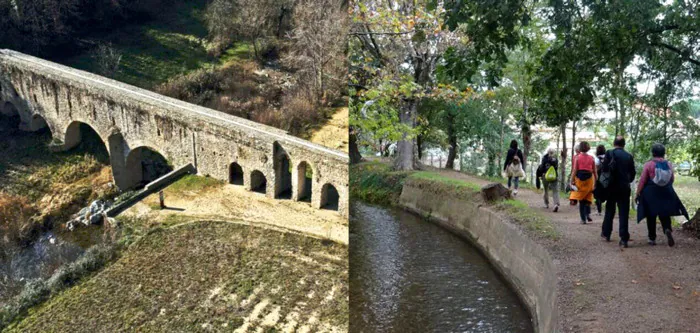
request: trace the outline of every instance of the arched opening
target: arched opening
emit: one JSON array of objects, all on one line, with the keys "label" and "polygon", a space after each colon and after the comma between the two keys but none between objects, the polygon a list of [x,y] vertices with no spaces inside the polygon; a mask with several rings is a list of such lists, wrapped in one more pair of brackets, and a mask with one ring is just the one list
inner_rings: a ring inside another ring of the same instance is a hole
[{"label": "arched opening", "polygon": [[107,164],[109,163],[109,154],[104,142],[98,133],[88,124],[76,121],[71,123],[68,127],[65,134],[64,147],[68,150],[74,150],[80,152],[85,152],[93,155],[100,163]]},{"label": "arched opening", "polygon": [[230,164],[229,173],[229,183],[235,185],[244,185],[244,176],[242,167],[238,164],[238,163],[234,162]]},{"label": "arched opening", "polygon": [[251,174],[250,187],[251,191],[252,191],[265,194],[266,192],[267,183],[266,178],[263,173],[257,170],[254,170]]},{"label": "arched opening", "polygon": [[30,126],[31,131],[43,131],[48,129],[48,125],[46,121],[41,115],[37,114],[34,114],[32,118]]},{"label": "arched opening", "polygon": [[297,200],[300,201],[311,202],[312,190],[312,183],[313,171],[310,165],[306,161],[299,164],[297,171]]},{"label": "arched opening", "polygon": [[275,198],[284,199],[291,199],[292,194],[291,169],[291,163],[288,155],[278,142],[273,143],[273,149],[275,177]]},{"label": "arched opening", "polygon": [[130,151],[126,160],[126,170],[130,177],[130,187],[135,188],[140,188],[151,182],[172,171],[173,169],[166,159],[158,152],[148,147],[139,147]]},{"label": "arched opening", "polygon": [[13,104],[9,102],[5,102],[0,109],[0,132],[8,132],[13,131],[18,129],[21,121],[21,119],[18,111]]},{"label": "arched opening", "polygon": [[334,210],[338,210],[339,204],[339,194],[337,190],[333,185],[329,184],[325,184],[322,188],[321,203],[321,208],[324,209]]}]

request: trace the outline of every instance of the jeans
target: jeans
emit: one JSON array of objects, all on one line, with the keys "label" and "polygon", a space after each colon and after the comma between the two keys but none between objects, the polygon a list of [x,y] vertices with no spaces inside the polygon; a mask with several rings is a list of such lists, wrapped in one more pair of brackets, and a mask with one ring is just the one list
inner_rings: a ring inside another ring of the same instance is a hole
[{"label": "jeans", "polygon": [[[656,241],[656,216],[650,216],[646,218],[647,222],[648,234],[649,240]],[[671,224],[671,217],[667,216],[658,217],[661,223],[663,231],[670,230],[672,229]]]},{"label": "jeans", "polygon": [[605,215],[602,227],[602,234],[606,237],[610,237],[613,227],[613,220],[617,207],[619,210],[619,232],[621,240],[627,242],[629,239],[628,223],[630,206],[630,188],[616,193],[611,193],[606,203],[606,208]]},{"label": "jeans", "polygon": [[554,205],[558,206],[560,203],[559,196],[558,181],[554,180],[556,181],[549,182],[545,181],[543,182],[544,192],[544,202],[546,206],[549,206],[549,193],[551,190],[553,199]]},{"label": "jeans", "polygon": [[591,209],[590,202],[586,201],[580,201],[579,204],[579,211],[581,219],[581,221],[586,222],[587,220],[590,215]]},{"label": "jeans", "polygon": [[599,199],[595,199],[595,203],[597,208],[597,212],[600,214],[602,211],[602,203]]},{"label": "jeans", "polygon": [[511,188],[511,180],[514,180],[514,184],[516,191],[519,187],[519,177],[508,177],[508,188]]}]

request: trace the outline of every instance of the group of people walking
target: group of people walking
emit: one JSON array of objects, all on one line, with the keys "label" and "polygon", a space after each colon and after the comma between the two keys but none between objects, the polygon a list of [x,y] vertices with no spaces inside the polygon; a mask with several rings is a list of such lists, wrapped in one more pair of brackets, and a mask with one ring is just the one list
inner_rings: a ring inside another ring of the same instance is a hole
[{"label": "group of people walking", "polygon": [[[633,155],[625,150],[625,139],[619,135],[613,142],[613,149],[607,150],[602,144],[596,147],[595,155],[589,154],[591,148],[589,143],[584,141],[577,145],[572,161],[571,176],[566,187],[571,191],[569,198],[571,206],[578,205],[580,223],[585,224],[592,221],[591,214],[591,206],[595,203],[598,215],[602,214],[603,203],[605,203],[605,213],[602,225],[601,237],[609,242],[613,229],[613,219],[618,212],[620,246],[627,247],[630,237],[628,225],[633,183],[637,174]],[[674,174],[672,165],[665,157],[665,147],[658,143],[651,146],[652,159],[645,163],[635,191],[635,202],[637,206],[637,223],[646,220],[650,245],[656,245],[656,219],[660,220],[663,232],[670,246],[674,246],[675,242],[672,235],[671,216],[682,216],[689,218],[686,210],[673,188]],[[554,206],[552,212],[558,212],[560,208],[559,195],[559,164],[555,149],[549,149],[542,159],[536,174],[539,185],[540,180],[544,189],[544,206],[549,209],[551,195]],[[514,139],[509,149],[504,170],[508,177],[508,185],[511,189],[511,180],[514,179],[515,189],[512,193],[517,194],[519,178],[524,176],[522,152],[517,148],[517,143]]]}]

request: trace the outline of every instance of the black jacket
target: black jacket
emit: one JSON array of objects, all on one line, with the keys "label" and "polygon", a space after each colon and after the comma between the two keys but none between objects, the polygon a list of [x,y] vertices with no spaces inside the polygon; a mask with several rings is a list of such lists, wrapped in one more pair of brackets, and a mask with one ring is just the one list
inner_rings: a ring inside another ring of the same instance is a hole
[{"label": "black jacket", "polygon": [[612,177],[610,185],[607,189],[610,194],[627,194],[631,191],[630,184],[636,176],[636,170],[633,156],[621,148],[615,148],[606,152],[602,168],[602,172],[609,172],[609,163],[614,157],[615,161],[615,167],[612,171]]},{"label": "black jacket", "polygon": [[525,170],[525,167],[526,163],[523,157],[522,151],[520,149],[516,149],[510,148],[507,153],[507,154],[503,170],[505,171],[516,155],[518,156],[521,162],[523,170]]}]

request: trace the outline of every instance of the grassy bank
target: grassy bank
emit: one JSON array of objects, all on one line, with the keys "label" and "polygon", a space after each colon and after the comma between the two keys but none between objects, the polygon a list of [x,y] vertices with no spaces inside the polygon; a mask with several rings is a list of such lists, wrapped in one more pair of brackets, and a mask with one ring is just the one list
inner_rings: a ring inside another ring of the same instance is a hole
[{"label": "grassy bank", "polygon": [[243,326],[274,332],[298,322],[297,330],[306,326],[311,332],[334,326],[347,331],[347,247],[298,235],[283,233],[236,224],[210,222],[188,224],[173,228],[155,229],[128,249],[118,261],[105,269],[97,276],[76,286],[32,311],[29,317],[11,328],[9,332],[66,331],[90,331],[97,326],[106,331],[139,330],[175,331],[230,330]]},{"label": "grassy bank", "polygon": [[[370,203],[393,206],[398,205],[400,195],[404,184],[410,183],[421,188],[427,193],[435,193],[441,195],[446,195],[482,205],[487,205],[481,198],[480,191],[482,186],[464,179],[455,178],[433,171],[420,171],[402,172],[392,171],[390,165],[380,162],[365,162],[351,166],[350,179],[351,197]],[[493,207],[509,216],[513,221],[521,225],[536,236],[554,240],[558,239],[559,235],[551,221],[536,210],[529,207],[523,202],[516,200],[506,200],[496,203]]]}]

